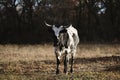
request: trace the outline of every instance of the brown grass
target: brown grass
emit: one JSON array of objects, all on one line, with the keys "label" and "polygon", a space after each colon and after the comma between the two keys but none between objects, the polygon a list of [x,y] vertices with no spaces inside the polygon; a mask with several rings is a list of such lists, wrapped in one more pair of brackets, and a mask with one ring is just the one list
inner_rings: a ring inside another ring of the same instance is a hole
[{"label": "brown grass", "polygon": [[119,80],[120,78],[120,45],[118,44],[83,44],[79,45],[77,51],[75,59],[74,70],[75,68],[75,73],[67,75],[64,75],[63,72],[63,64],[60,65],[60,75],[55,75],[56,62],[54,53],[54,49],[52,45],[14,45],[9,44],[5,45],[0,45],[0,80]]},{"label": "brown grass", "polygon": [[0,45],[0,56],[1,62],[6,62],[7,61],[11,62],[14,61],[12,62],[16,61],[14,62],[22,60],[23,61],[33,61],[44,60],[54,58],[53,47],[52,47],[49,45]]}]

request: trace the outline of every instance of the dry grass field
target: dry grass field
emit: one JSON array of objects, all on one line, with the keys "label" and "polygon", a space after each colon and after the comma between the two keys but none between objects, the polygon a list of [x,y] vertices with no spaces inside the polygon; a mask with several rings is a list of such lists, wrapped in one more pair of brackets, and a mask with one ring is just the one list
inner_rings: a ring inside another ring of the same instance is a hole
[{"label": "dry grass field", "polygon": [[77,51],[75,59],[74,68],[74,73],[66,75],[63,72],[63,64],[60,65],[60,74],[58,75],[55,74],[56,66],[56,61],[54,53],[54,49],[52,45],[51,44],[47,45],[46,44],[44,45],[15,45],[7,44],[5,45],[0,45],[0,80],[120,80],[120,45],[118,44],[83,44],[79,45]]}]

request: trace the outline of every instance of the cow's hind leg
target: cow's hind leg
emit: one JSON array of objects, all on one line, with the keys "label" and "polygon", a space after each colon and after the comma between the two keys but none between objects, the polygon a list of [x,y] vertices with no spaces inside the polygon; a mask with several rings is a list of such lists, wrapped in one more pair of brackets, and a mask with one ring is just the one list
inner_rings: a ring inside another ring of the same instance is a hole
[{"label": "cow's hind leg", "polygon": [[74,57],[75,56],[71,55],[71,66],[70,71],[72,74],[73,71],[73,67],[74,61]]},{"label": "cow's hind leg", "polygon": [[74,70],[73,69],[74,61],[75,53],[77,51],[73,51],[71,55],[71,58],[70,62],[71,64],[70,71],[72,74]]}]

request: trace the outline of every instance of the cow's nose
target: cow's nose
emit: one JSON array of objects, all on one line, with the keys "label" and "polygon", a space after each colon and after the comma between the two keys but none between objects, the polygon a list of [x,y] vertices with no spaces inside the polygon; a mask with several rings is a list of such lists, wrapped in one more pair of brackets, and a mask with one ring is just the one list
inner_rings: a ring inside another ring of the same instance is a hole
[{"label": "cow's nose", "polygon": [[56,38],[59,40],[59,37]]},{"label": "cow's nose", "polygon": [[59,35],[57,35],[57,40],[59,40]]}]

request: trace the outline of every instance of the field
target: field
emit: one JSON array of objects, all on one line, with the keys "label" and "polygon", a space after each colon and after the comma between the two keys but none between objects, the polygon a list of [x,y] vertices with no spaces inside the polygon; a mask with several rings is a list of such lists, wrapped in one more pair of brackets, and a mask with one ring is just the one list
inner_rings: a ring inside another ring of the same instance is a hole
[{"label": "field", "polygon": [[60,74],[58,75],[55,74],[56,65],[56,61],[54,53],[54,49],[52,45],[50,44],[38,45],[40,44],[34,45],[15,45],[7,44],[5,45],[0,45],[0,80],[120,80],[120,45],[118,44],[82,44],[78,46],[76,55],[75,59],[74,68],[74,73],[66,75],[63,72],[63,64],[60,65]]}]

